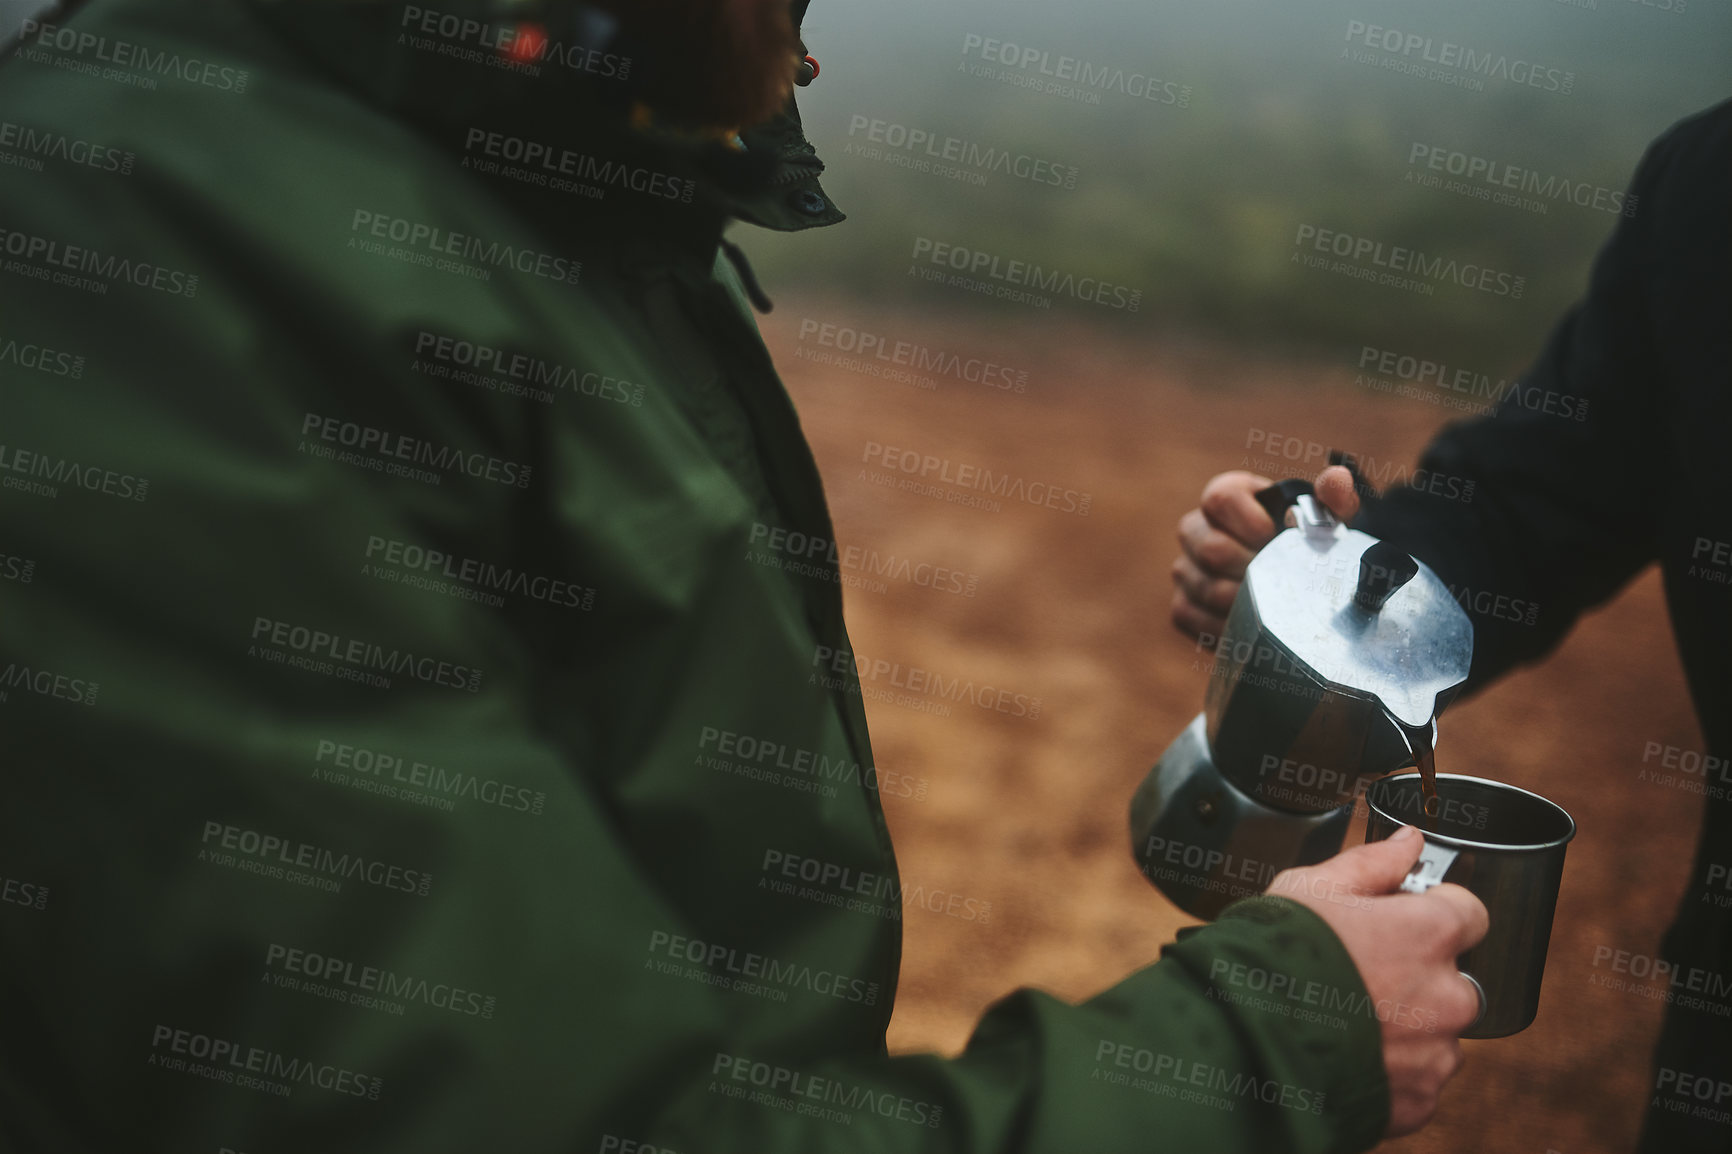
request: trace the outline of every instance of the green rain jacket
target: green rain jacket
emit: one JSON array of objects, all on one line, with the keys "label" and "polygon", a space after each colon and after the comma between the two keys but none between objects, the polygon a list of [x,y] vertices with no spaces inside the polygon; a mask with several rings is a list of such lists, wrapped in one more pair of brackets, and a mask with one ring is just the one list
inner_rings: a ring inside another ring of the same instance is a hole
[{"label": "green rain jacket", "polygon": [[545,38],[484,8],[95,1],[0,65],[0,769],[0,1149],[67,1151],[428,1154],[441,1151],[1309,1151],[1366,1149],[1388,1121],[1377,1021],[1351,960],[1320,918],[1284,899],[1249,900],[1083,1006],[1021,991],[993,1006],[959,1058],[886,1054],[901,942],[897,885],[837,584],[779,569],[773,529],[832,537],[818,473],[719,239],[730,218],[787,230],[838,220],[792,113],[746,134],[744,153],[623,126],[635,59],[550,22]]}]

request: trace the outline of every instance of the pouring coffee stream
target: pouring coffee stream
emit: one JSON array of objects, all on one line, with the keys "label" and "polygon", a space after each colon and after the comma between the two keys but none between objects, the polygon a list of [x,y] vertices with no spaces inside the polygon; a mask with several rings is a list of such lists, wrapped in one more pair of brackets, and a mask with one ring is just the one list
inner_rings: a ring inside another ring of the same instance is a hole
[{"label": "pouring coffee stream", "polygon": [[1412,751],[1415,765],[1418,770],[1422,797],[1420,815],[1426,829],[1431,829],[1440,809],[1439,795],[1436,784],[1435,751],[1430,730],[1426,727],[1409,727],[1397,722]]}]

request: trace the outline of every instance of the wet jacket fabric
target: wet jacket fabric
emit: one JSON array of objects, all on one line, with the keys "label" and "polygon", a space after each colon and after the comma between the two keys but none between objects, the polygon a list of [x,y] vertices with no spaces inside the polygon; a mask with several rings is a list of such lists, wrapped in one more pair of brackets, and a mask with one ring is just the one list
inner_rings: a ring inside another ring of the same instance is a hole
[{"label": "wet jacket fabric", "polygon": [[1361,1150],[1388,1121],[1376,1012],[1340,942],[1310,910],[1280,899],[1249,900],[1083,1006],[1024,990],[993,1007],[959,1058],[886,1055],[900,949],[900,889],[878,792],[907,786],[875,771],[836,582],[784,571],[776,533],[833,536],[814,463],[753,323],[740,273],[717,244],[730,219],[790,230],[838,220],[792,111],[728,146],[629,121],[630,53],[574,39],[555,8],[156,4],[97,0],[0,65],[0,982],[0,1150],[286,1151]]},{"label": "wet jacket fabric", "polygon": [[1688,1092],[1706,1075],[1713,1085],[1732,1085],[1732,895],[1725,882],[1732,849],[1732,462],[1732,178],[1732,102],[1683,121],[1650,147],[1630,186],[1636,209],[1623,220],[1597,259],[1588,292],[1552,334],[1539,360],[1492,415],[1449,427],[1427,448],[1416,476],[1426,478],[1371,503],[1358,521],[1368,532],[1397,542],[1444,577],[1475,621],[1475,649],[1470,691],[1552,650],[1584,611],[1606,601],[1649,565],[1659,564],[1672,623],[1707,749],[1668,749],[1635,730],[1630,749],[1583,752],[1599,771],[1629,790],[1633,804],[1664,777],[1707,797],[1690,884],[1660,953],[1674,964],[1664,986],[1668,1007],[1642,1149],[1651,1151],[1732,1150],[1732,1128]]}]

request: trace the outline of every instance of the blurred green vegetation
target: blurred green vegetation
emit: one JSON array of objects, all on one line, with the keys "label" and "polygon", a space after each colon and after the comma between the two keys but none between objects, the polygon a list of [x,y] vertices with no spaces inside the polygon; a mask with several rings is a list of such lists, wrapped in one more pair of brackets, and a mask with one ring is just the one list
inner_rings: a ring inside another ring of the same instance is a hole
[{"label": "blurred green vegetation", "polygon": [[[1321,14],[1284,12],[1240,36],[1235,23],[1276,10],[1250,1],[1173,18],[1167,38],[1148,37],[1163,17],[1103,6],[1088,21],[1011,28],[1024,42],[1127,67],[1171,60],[1170,79],[1193,86],[1186,109],[1106,93],[1098,105],[1083,105],[959,71],[964,35],[991,17],[907,7],[895,22],[832,25],[822,79],[800,97],[809,135],[829,165],[824,183],[851,220],[815,234],[743,237],[773,291],[815,289],[919,309],[985,309],[1011,323],[1036,323],[1054,314],[916,280],[908,275],[914,237],[925,237],[1143,290],[1143,306],[1134,316],[1059,297],[1052,310],[1155,333],[1180,329],[1277,348],[1335,353],[1367,344],[1436,356],[1489,372],[1518,372],[1549,327],[1584,288],[1594,254],[1616,224],[1616,214],[1552,199],[1543,215],[1405,181],[1414,143],[1437,145],[1552,177],[1623,191],[1648,140],[1732,86],[1728,64],[1673,73],[1630,73],[1629,63],[1693,37],[1728,30],[1724,13],[1693,28],[1654,24],[1661,39],[1644,47],[1623,42],[1611,15],[1526,3],[1513,15],[1466,0],[1475,22],[1456,36],[1530,59],[1582,68],[1567,96],[1492,79],[1477,93],[1342,59],[1337,37],[1355,7],[1330,3]],[[1445,282],[1425,297],[1293,263],[1296,230],[1305,223],[1526,277],[1519,301]],[[1071,191],[994,172],[979,186],[851,153],[866,140],[854,117],[873,118],[1078,167]],[[1407,22],[1438,19],[1409,4]]]}]

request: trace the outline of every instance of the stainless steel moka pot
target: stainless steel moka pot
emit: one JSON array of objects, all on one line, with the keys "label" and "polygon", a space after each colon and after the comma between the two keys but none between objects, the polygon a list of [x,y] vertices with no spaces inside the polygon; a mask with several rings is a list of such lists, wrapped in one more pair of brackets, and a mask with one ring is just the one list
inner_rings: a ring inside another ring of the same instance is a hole
[{"label": "stainless steel moka pot", "polygon": [[1415,763],[1418,751],[1435,745],[1435,720],[1468,677],[1472,650],[1472,623],[1438,575],[1395,546],[1343,525],[1332,516],[1305,481],[1284,481],[1256,495],[1279,526],[1293,507],[1297,525],[1282,531],[1252,559],[1218,644],[1204,709],[1168,748],[1137,791],[1130,810],[1133,849],[1146,876],[1182,910],[1207,920],[1237,898],[1262,893],[1279,870],[1322,860],[1340,851],[1358,797],[1372,780]]}]

